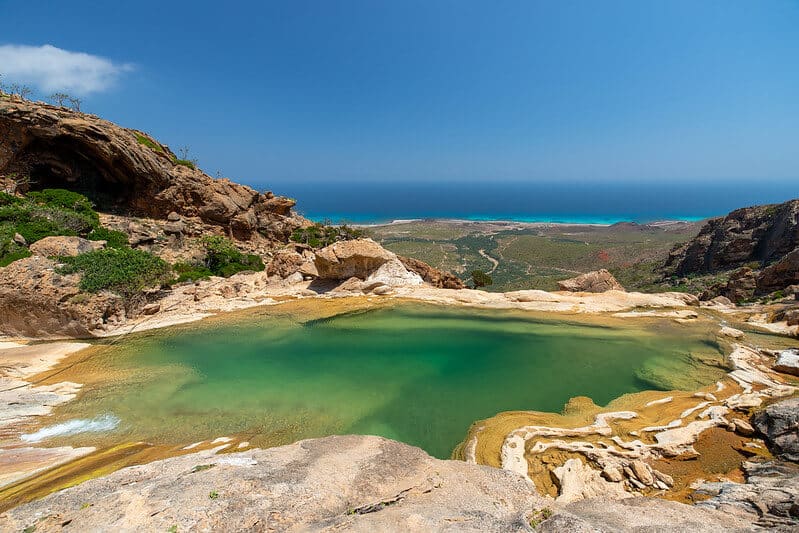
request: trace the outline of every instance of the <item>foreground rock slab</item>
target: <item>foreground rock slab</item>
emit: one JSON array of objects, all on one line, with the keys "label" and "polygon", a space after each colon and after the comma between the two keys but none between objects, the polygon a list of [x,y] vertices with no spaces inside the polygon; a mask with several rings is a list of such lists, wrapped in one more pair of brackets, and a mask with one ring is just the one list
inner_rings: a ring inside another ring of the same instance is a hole
[{"label": "foreground rock slab", "polygon": [[217,455],[207,451],[124,469],[106,477],[93,480],[0,514],[0,531],[19,531],[34,525],[37,531],[60,531],[66,523],[70,531],[166,531],[175,526],[177,531],[304,531],[335,530],[375,531],[529,531],[530,515],[547,503],[533,491],[532,483],[512,473],[497,469],[434,459],[420,449],[378,437],[346,436],[308,440],[277,448]]},{"label": "foreground rock slab", "polygon": [[694,533],[728,531],[751,531],[755,529],[748,520],[717,511],[654,498],[635,497],[622,500],[597,499],[583,500],[567,505],[551,518],[540,525],[538,531],[555,533],[568,532],[576,533],[619,532],[689,532]]}]

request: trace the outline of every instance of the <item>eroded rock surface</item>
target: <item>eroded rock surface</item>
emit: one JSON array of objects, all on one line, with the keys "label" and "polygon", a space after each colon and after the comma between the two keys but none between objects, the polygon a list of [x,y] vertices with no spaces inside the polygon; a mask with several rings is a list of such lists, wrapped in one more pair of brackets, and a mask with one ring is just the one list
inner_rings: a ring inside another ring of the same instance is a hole
[{"label": "eroded rock surface", "polygon": [[29,249],[32,254],[47,257],[54,257],[76,256],[80,254],[104,248],[106,242],[102,241],[93,241],[73,236],[50,236],[42,239],[31,244]]},{"label": "eroded rock surface", "polygon": [[[196,217],[207,223],[221,226],[234,237],[242,240],[254,238],[287,243],[293,229],[309,224],[307,220],[293,213],[294,200],[256,191],[252,188],[223,179],[214,179],[199,170],[180,164],[169,148],[141,132],[124,128],[98,117],[51,105],[14,98],[0,99],[0,175],[18,177],[21,181],[5,185],[24,193],[32,185],[39,189],[50,188],[63,188],[87,194],[100,211],[118,211],[164,219],[171,213],[189,217]],[[177,231],[178,225],[173,223],[170,228]]]},{"label": "eroded rock surface", "polygon": [[712,495],[711,499],[698,503],[701,507],[719,510],[731,515],[739,516],[745,519],[750,519],[759,526],[774,529],[796,531],[799,527],[799,465],[774,461],[763,463],[746,462],[743,466],[747,483],[720,482],[702,484],[698,490],[700,494]]},{"label": "eroded rock surface", "polygon": [[408,270],[417,273],[427,283],[437,288],[456,289],[462,289],[466,287],[463,281],[452,273],[437,269],[420,260],[401,256],[397,256],[398,258]]},{"label": "eroded rock surface", "polygon": [[752,531],[752,526],[749,520],[717,511],[660,499],[635,497],[621,500],[594,499],[577,501],[564,507],[551,518],[540,525],[538,531],[556,533],[568,532],[573,533],[651,532],[670,532],[674,531],[698,533],[702,532],[715,533],[721,531]]},{"label": "eroded rock surface", "polygon": [[766,264],[776,261],[799,246],[799,198],[780,204],[749,207],[735,210],[724,217],[709,220],[694,239],[673,249],[665,266],[673,266],[678,277],[693,273],[704,273],[737,268],[754,261]]},{"label": "eroded rock surface", "polygon": [[4,335],[41,338],[80,337],[91,336],[89,332],[109,322],[115,324],[125,319],[125,308],[121,297],[106,291],[94,294],[81,292],[78,286],[80,276],[76,274],[64,275],[56,273],[56,262],[41,256],[32,256],[14,262],[0,270],[0,323]]},{"label": "eroded rock surface", "polygon": [[575,292],[591,292],[596,293],[605,292],[610,290],[625,291],[624,287],[616,280],[610,272],[605,269],[586,273],[576,277],[558,282],[560,290]]},{"label": "eroded rock surface", "polygon": [[793,398],[772,404],[763,410],[755,414],[752,419],[755,429],[765,436],[766,440],[776,453],[782,455],[788,460],[799,461],[799,398]]},{"label": "eroded rock surface", "polygon": [[547,503],[534,493],[531,483],[507,471],[432,458],[420,449],[378,437],[344,436],[309,440],[282,447],[220,455],[202,452],[120,470],[106,477],[92,480],[8,511],[0,517],[0,530],[19,531],[34,524],[37,531],[61,531],[64,522],[74,531],[166,531],[175,526],[177,531],[209,530],[214,531],[335,531],[529,531],[530,514]]}]

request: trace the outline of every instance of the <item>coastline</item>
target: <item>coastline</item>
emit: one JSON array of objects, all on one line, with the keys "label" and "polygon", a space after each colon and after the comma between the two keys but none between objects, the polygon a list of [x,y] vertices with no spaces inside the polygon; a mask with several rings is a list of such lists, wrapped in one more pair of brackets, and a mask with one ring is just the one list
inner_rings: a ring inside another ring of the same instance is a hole
[{"label": "coastline", "polygon": [[[348,223],[346,217],[338,220],[342,223],[347,223],[354,228],[372,228],[392,226],[415,223],[432,222],[448,224],[482,224],[515,226],[528,228],[549,227],[608,227],[618,224],[638,224],[644,226],[662,227],[672,225],[697,223],[712,217],[694,217],[654,218],[650,220],[642,221],[627,219],[606,219],[601,217],[596,219],[579,219],[535,217],[509,217],[505,216],[478,218],[448,217],[438,217],[434,216],[421,218],[393,218],[385,221],[381,220],[369,221],[356,221]],[[310,216],[309,218],[317,222],[328,219],[328,217],[320,217]]]}]

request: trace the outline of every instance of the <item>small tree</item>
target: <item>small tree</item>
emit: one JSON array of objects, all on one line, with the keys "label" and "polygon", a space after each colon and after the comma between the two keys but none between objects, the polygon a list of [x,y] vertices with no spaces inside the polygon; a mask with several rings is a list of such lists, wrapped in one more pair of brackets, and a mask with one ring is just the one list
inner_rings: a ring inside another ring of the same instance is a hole
[{"label": "small tree", "polygon": [[81,110],[82,99],[75,97],[67,97],[70,104],[70,108],[74,111],[80,112]]},{"label": "small tree", "polygon": [[61,92],[57,92],[52,94],[49,98],[57,105],[61,107],[65,107],[66,102],[70,100],[70,96],[68,94]]},{"label": "small tree", "polygon": [[490,275],[481,270],[475,270],[471,272],[473,284],[473,288],[476,289],[482,287],[488,286],[493,284],[493,280]]}]

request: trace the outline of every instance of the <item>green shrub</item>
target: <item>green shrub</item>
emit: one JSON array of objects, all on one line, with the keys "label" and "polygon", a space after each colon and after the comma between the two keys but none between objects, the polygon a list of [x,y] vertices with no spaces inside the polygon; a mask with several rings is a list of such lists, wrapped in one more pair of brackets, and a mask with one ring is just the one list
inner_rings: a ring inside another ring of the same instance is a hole
[{"label": "green shrub", "polygon": [[215,274],[212,271],[203,265],[199,265],[186,262],[178,262],[173,265],[173,270],[178,276],[175,282],[178,283],[189,281],[196,281],[208,278]]},{"label": "green shrub", "polygon": [[196,169],[196,165],[193,161],[185,159],[178,159],[176,158],[173,160],[174,164],[188,167],[192,169]]},{"label": "green shrub", "polygon": [[77,232],[64,228],[51,220],[37,218],[33,218],[28,221],[19,223],[15,225],[16,232],[22,235],[28,244],[35,242],[49,236],[76,236]]},{"label": "green shrub", "polygon": [[80,272],[82,276],[79,287],[86,292],[97,292],[103,290],[110,290],[119,294],[129,300],[138,295],[145,289],[166,283],[171,278],[171,268],[165,261],[147,252],[125,248],[109,248],[89,252],[73,257],[61,258],[63,265],[58,269],[59,273],[66,274]]},{"label": "green shrub", "polygon": [[493,284],[493,280],[490,275],[480,270],[475,270],[471,272],[473,284],[475,289],[478,288],[491,285]]},{"label": "green shrub", "polygon": [[154,151],[158,152],[162,152],[164,151],[162,147],[151,139],[145,136],[140,134],[136,134],[136,137],[139,144],[146,146]]},{"label": "green shrub", "polygon": [[205,248],[206,254],[205,267],[215,275],[228,277],[238,272],[250,270],[253,271],[261,271],[265,268],[263,262],[259,256],[251,254],[244,254],[238,250],[230,240],[224,237],[218,236],[206,236],[201,241]]},{"label": "green shrub", "polygon": [[299,228],[294,231],[290,237],[292,241],[309,245],[314,248],[324,247],[339,241],[350,240],[360,238],[364,236],[364,232],[358,229],[352,228],[346,225],[336,226],[321,223],[317,223],[305,228]]},{"label": "green shrub", "polygon": [[23,259],[32,255],[28,249],[24,247],[18,246],[12,251],[5,252],[0,254],[0,267],[4,267],[19,259]]},{"label": "green shrub", "polygon": [[106,241],[106,246],[110,248],[120,248],[127,247],[129,244],[127,235],[122,232],[101,227],[97,227],[90,232],[87,236],[87,239],[95,241]]},{"label": "green shrub", "polygon": [[22,203],[23,199],[13,195],[4,192],[0,192],[0,206],[12,205]]},{"label": "green shrub", "polygon": [[91,201],[81,194],[71,191],[63,189],[43,189],[45,190],[32,192],[28,193],[27,197],[34,202],[38,204],[50,207],[60,208],[76,212],[84,216],[93,221],[95,225],[99,224],[99,216],[93,208]]}]

